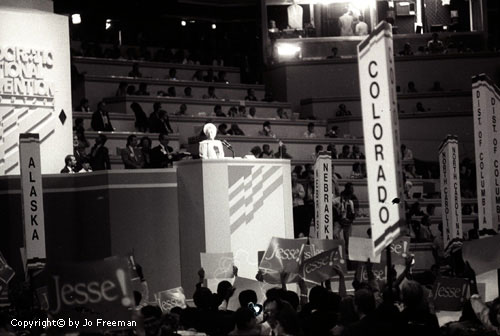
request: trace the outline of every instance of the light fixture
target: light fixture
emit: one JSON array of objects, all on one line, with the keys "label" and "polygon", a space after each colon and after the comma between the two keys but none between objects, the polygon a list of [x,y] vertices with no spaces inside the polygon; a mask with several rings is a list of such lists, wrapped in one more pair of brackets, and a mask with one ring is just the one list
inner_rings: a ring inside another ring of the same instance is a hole
[{"label": "light fixture", "polygon": [[288,57],[292,57],[295,56],[300,53],[301,49],[299,46],[293,44],[287,43],[281,43],[277,45],[278,56]]},{"label": "light fixture", "polygon": [[216,24],[214,24],[216,23],[212,24],[211,28],[212,26],[212,30],[213,28],[215,31],[216,27]]},{"label": "light fixture", "polygon": [[112,22],[112,20],[110,19],[106,19],[105,29],[107,30],[111,28]]},{"label": "light fixture", "polygon": [[182,20],[181,22],[181,26],[186,26],[186,21]]},{"label": "light fixture", "polygon": [[73,24],[80,24],[81,22],[81,15],[79,14],[72,14],[71,16],[71,20]]},{"label": "light fixture", "polygon": [[193,20],[188,21],[193,24],[196,23],[196,22],[197,21]]}]

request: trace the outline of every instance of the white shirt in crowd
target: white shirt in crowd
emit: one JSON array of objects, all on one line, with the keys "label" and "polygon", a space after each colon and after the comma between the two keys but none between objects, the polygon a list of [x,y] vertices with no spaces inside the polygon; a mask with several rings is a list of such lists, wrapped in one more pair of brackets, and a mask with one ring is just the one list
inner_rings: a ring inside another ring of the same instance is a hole
[{"label": "white shirt in crowd", "polygon": [[355,28],[355,33],[357,36],[361,36],[368,35],[368,26],[364,21],[360,21],[358,22]]},{"label": "white shirt in crowd", "polygon": [[352,36],[353,34],[352,23],[353,25],[353,17],[348,13],[346,13],[340,17],[339,20],[340,27],[341,31],[341,36]]}]

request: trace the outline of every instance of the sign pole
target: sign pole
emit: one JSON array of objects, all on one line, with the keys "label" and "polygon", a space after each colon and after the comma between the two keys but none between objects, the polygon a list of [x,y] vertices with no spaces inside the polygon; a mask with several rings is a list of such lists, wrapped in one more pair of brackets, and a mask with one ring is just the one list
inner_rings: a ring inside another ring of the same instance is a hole
[{"label": "sign pole", "polygon": [[387,283],[389,290],[388,297],[391,304],[393,301],[392,289],[393,285],[392,270],[392,262],[391,251],[391,247],[390,245],[386,247],[386,273]]}]

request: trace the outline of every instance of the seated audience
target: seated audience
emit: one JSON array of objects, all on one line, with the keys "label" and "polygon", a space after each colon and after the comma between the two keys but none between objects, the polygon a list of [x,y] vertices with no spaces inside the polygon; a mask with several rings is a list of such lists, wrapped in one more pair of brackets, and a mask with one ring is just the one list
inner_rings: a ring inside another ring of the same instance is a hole
[{"label": "seated audience", "polygon": [[142,75],[139,69],[139,63],[134,63],[132,69],[129,73],[128,76],[130,77],[141,78],[142,76]]},{"label": "seated audience", "polygon": [[167,79],[172,80],[177,80],[177,72],[176,68],[170,68],[169,71],[169,75],[168,73]]},{"label": "seated audience", "polygon": [[336,47],[332,47],[331,50],[331,54],[326,57],[328,59],[334,59],[338,57],[338,48]]},{"label": "seated audience", "polygon": [[429,109],[424,108],[424,107],[422,103],[423,102],[417,102],[416,105],[415,110],[416,108],[416,112],[426,112],[431,110]]},{"label": "seated audience", "polygon": [[142,153],[137,147],[137,137],[134,135],[129,135],[127,139],[126,147],[121,150],[121,156],[125,169],[139,169],[143,167],[143,160]]},{"label": "seated audience", "polygon": [[250,101],[256,101],[258,100],[255,95],[254,90],[252,88],[248,88],[250,89],[247,89],[247,96],[245,96],[245,100]]},{"label": "seated audience", "polygon": [[338,126],[334,125],[333,125],[329,131],[325,134],[325,137],[336,138],[338,138]]},{"label": "seated audience", "polygon": [[166,133],[170,132],[173,133],[173,130],[170,124],[169,120],[168,115],[165,111],[161,109],[161,103],[155,102],[153,105],[153,110],[149,118],[149,131],[152,133]]},{"label": "seated audience", "polygon": [[209,86],[207,92],[207,94],[204,94],[202,98],[205,99],[220,99],[216,96],[215,91],[215,87],[211,86]]},{"label": "seated audience", "polygon": [[83,112],[91,112],[90,106],[89,104],[89,100],[85,98],[82,98],[80,102],[80,104],[76,109],[76,111]]},{"label": "seated audience", "polygon": [[401,147],[401,156],[403,161],[408,160],[413,160],[413,154],[411,150],[412,149],[407,148],[405,144],[402,144]]},{"label": "seated audience", "polygon": [[413,55],[413,53],[411,45],[409,42],[406,42],[404,45],[404,46],[403,50],[399,52],[399,55],[402,56],[409,56]]},{"label": "seated audience", "polygon": [[174,159],[174,151],[172,147],[168,146],[169,142],[168,135],[165,133],[160,133],[158,138],[159,142],[159,145],[155,147],[151,150],[151,168],[165,168],[172,167]]},{"label": "seated audience", "polygon": [[357,162],[352,165],[352,171],[350,177],[352,179],[360,179],[364,178],[364,174],[363,173],[361,164],[358,162]]},{"label": "seated audience", "polygon": [[196,70],[191,79],[193,81],[204,81],[204,71],[202,70]]},{"label": "seated audience", "polygon": [[126,94],[127,96],[131,96],[135,95],[136,91],[136,87],[133,85],[128,85],[126,90]]},{"label": "seated audience", "polygon": [[228,128],[227,124],[223,123],[219,125],[218,129],[218,133],[221,135],[225,135],[229,134],[227,132],[227,128]]},{"label": "seated audience", "polygon": [[176,97],[176,88],[172,86],[173,87],[169,87],[167,90],[167,96],[170,97]]},{"label": "seated audience", "polygon": [[352,149],[352,153],[350,155],[350,159],[365,159],[365,158],[364,154],[360,151],[360,149],[358,145],[353,145]]},{"label": "seated audience", "polygon": [[91,126],[94,131],[113,131],[114,129],[111,123],[111,122],[108,111],[105,108],[106,104],[104,101],[100,101],[97,106],[97,110],[93,113],[91,121]]},{"label": "seated audience", "polygon": [[350,116],[352,115],[350,110],[347,110],[347,109],[345,104],[341,104],[338,106],[338,110],[336,112],[336,116]]},{"label": "seated audience", "polygon": [[238,108],[237,110],[236,106],[231,106],[228,111],[228,117],[238,117]]},{"label": "seated audience", "polygon": [[439,54],[444,52],[445,50],[444,44],[443,43],[439,38],[437,33],[433,33],[432,35],[432,39],[427,42],[427,48],[431,54]]},{"label": "seated audience", "polygon": [[408,87],[407,92],[410,93],[414,93],[418,92],[415,86],[415,83],[413,81],[409,81],[411,82],[408,82]]},{"label": "seated audience", "polygon": [[240,136],[244,136],[245,135],[244,133],[236,123],[232,123],[230,128],[227,133],[230,135]]},{"label": "seated audience", "polygon": [[332,160],[333,159],[338,159],[337,149],[336,149],[335,145],[334,145],[331,144],[327,146],[327,151],[331,153]]},{"label": "seated audience", "polygon": [[263,97],[262,101],[267,102],[273,102],[274,100],[273,96],[271,91],[267,91],[267,89],[264,95],[264,99]]},{"label": "seated audience", "polygon": [[176,112],[175,115],[179,115],[181,116],[186,115],[187,109],[187,105],[183,103],[183,104],[180,105],[179,109],[180,110]]},{"label": "seated audience", "polygon": [[135,129],[141,132],[147,132],[149,125],[148,118],[146,114],[142,108],[141,105],[134,101],[131,105],[131,109],[133,110],[135,117]]},{"label": "seated audience", "polygon": [[152,168],[151,161],[151,154],[152,142],[150,138],[146,136],[145,136],[140,139],[139,147],[138,147],[142,154],[143,160],[143,167],[141,168]]},{"label": "seated audience", "polygon": [[255,107],[250,107],[249,109],[249,113],[247,114],[247,118],[251,118],[251,119],[255,118],[256,112],[256,111]]},{"label": "seated audience", "polygon": [[291,155],[287,153],[287,149],[285,145],[280,142],[280,146],[278,147],[278,151],[279,152],[275,153],[275,158],[286,159],[292,159],[292,157]]},{"label": "seated audience", "polygon": [[348,145],[343,145],[342,150],[342,152],[338,155],[338,159],[350,159],[351,157],[350,146]]},{"label": "seated audience", "polygon": [[226,78],[226,72],[222,70],[221,69],[218,73],[216,80],[216,82],[224,83],[228,84],[229,82]]},{"label": "seated audience", "polygon": [[82,159],[81,163],[81,167],[78,171],[78,173],[84,173],[91,172],[93,171],[91,166],[90,164],[90,160],[86,157]]},{"label": "seated audience", "polygon": [[207,75],[203,77],[203,80],[206,82],[215,82],[216,80],[216,76],[215,78],[213,69],[210,68],[207,72]]},{"label": "seated audience", "polygon": [[432,86],[429,91],[436,92],[440,92],[445,90],[441,87],[440,81],[434,81]]},{"label": "seated audience", "polygon": [[126,82],[121,82],[120,81],[119,86],[115,94],[116,97],[123,97],[127,95],[127,91],[128,85]]},{"label": "seated audience", "polygon": [[222,108],[221,105],[215,105],[214,108],[214,112],[215,116],[220,117],[226,117],[226,115],[222,112]]},{"label": "seated audience", "polygon": [[182,97],[187,98],[193,98],[192,93],[192,88],[188,86],[184,90],[184,96]]},{"label": "seated audience", "polygon": [[276,138],[276,136],[271,129],[271,124],[269,121],[265,121],[263,124],[262,131],[261,129],[258,133],[259,136],[264,136],[269,137]]},{"label": "seated audience", "polygon": [[150,94],[147,89],[147,84],[145,83],[141,83],[139,84],[139,88],[135,93],[135,95],[142,96],[149,96]]},{"label": "seated audience", "polygon": [[65,166],[61,169],[60,173],[76,173],[77,171],[75,170],[77,162],[75,156],[73,155],[67,155],[65,158]]},{"label": "seated audience", "polygon": [[307,127],[307,131],[305,131],[303,135],[304,135],[305,138],[316,138],[317,136],[315,132],[314,133],[315,124],[313,122],[309,122]]},{"label": "seated audience", "polygon": [[274,153],[271,149],[269,144],[264,144],[262,148],[262,151],[259,157],[260,158],[274,158]]},{"label": "seated audience", "polygon": [[107,170],[111,169],[109,154],[109,150],[105,145],[107,141],[106,135],[102,134],[98,134],[97,138],[95,139],[95,143],[90,152],[89,158],[91,166],[94,171],[103,170]]},{"label": "seated audience", "polygon": [[238,117],[245,118],[246,116],[246,107],[242,105],[241,104],[238,108]]},{"label": "seated audience", "polygon": [[323,151],[324,149],[322,145],[316,145],[315,147],[315,151],[311,155],[312,160],[314,160],[314,162],[319,155],[319,153]]},{"label": "seated audience", "polygon": [[282,107],[278,108],[276,112],[279,119],[288,119],[288,115],[286,111],[282,108],[280,108]]}]

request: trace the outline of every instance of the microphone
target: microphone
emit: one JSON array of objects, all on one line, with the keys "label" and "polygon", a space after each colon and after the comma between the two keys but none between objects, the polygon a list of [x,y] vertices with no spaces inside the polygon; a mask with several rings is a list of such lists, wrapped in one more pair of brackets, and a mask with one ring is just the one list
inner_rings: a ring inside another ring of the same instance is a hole
[{"label": "microphone", "polygon": [[234,149],[233,151],[232,146],[227,140],[223,139],[222,138],[221,143],[231,151],[233,159],[234,159]]},{"label": "microphone", "polygon": [[226,141],[228,140],[222,139],[221,142],[224,146],[231,150],[232,149],[232,145],[228,142]]}]

